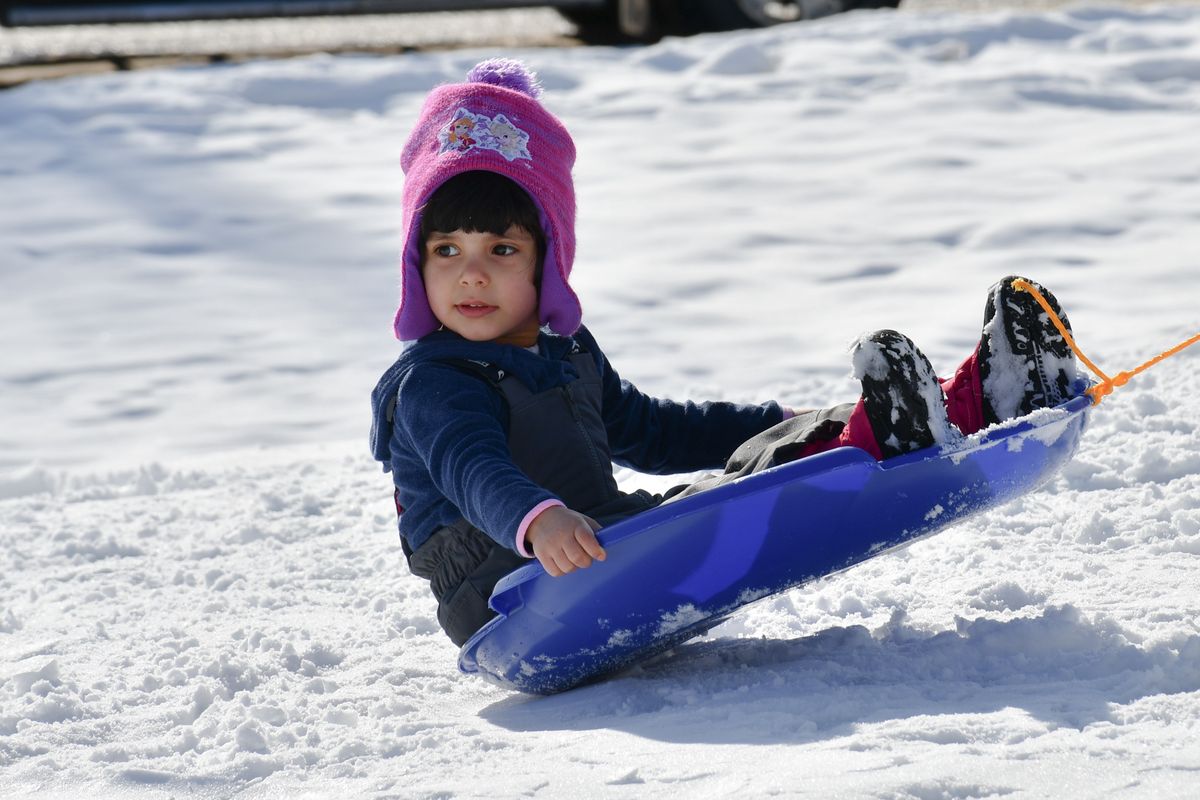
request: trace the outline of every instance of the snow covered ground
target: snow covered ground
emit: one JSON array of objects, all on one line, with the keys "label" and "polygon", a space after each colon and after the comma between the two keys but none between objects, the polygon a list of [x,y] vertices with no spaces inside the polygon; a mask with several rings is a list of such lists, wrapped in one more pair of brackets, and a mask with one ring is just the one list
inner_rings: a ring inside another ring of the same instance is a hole
[{"label": "snow covered ground", "polygon": [[[1097,408],[1077,459],[1045,489],[832,579],[764,601],[702,639],[610,681],[551,698],[519,697],[456,673],[456,650],[438,631],[426,585],[408,575],[396,540],[388,480],[367,455],[368,390],[398,350],[388,331],[395,298],[400,146],[424,94],[491,51],[377,57],[332,57],[113,75],[21,87],[0,94],[0,785],[4,797],[886,797],[1195,797],[1200,777],[1200,347],[1161,364]],[[854,397],[845,344],[877,326],[905,330],[947,371],[975,344],[987,285],[1005,274],[1023,272],[1056,289],[1088,354],[1117,372],[1200,329],[1200,8],[1160,6],[1021,13],[854,13],[811,24],[674,41],[647,48],[523,51],[577,139],[580,218],[576,281],[589,323],[624,376],[660,395],[822,405]]]}]

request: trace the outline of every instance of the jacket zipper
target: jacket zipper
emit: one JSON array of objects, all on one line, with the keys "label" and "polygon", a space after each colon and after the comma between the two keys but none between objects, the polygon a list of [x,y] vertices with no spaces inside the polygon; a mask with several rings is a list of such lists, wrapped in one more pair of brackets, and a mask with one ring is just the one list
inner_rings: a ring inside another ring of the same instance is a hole
[{"label": "jacket zipper", "polygon": [[595,473],[603,485],[607,485],[599,455],[591,438],[582,422],[582,418],[577,405],[567,386],[561,386],[560,390],[563,394],[578,429],[590,455]]}]

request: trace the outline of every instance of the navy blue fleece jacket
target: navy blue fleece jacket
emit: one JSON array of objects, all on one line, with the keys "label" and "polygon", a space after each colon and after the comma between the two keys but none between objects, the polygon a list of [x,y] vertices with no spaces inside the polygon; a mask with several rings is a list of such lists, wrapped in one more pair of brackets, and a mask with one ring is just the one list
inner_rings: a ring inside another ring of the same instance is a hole
[{"label": "navy blue fleece jacket", "polygon": [[436,530],[463,517],[503,545],[514,549],[518,526],[526,514],[539,503],[558,498],[526,477],[511,459],[507,442],[507,407],[499,391],[481,377],[447,362],[464,359],[488,362],[520,380],[534,393],[566,384],[578,377],[568,358],[576,342],[595,359],[602,379],[602,415],[614,461],[640,471],[660,474],[721,468],[740,443],[783,420],[783,409],[773,401],[759,406],[719,402],[683,403],[646,396],[616,373],[589,332],[582,327],[573,337],[540,334],[537,353],[515,346],[469,341],[450,331],[435,332],[410,345],[379,381],[372,394],[374,417],[370,440],[374,456],[393,477],[402,511],[399,531],[414,551]]}]

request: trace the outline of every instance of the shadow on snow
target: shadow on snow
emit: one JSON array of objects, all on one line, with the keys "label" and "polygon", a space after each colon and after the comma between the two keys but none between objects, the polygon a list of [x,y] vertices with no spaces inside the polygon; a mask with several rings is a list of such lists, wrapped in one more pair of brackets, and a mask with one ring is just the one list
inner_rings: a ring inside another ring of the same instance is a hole
[{"label": "shadow on snow", "polygon": [[[720,639],[688,644],[604,682],[549,697],[513,696],[482,709],[482,718],[513,731],[618,729],[648,738],[670,742],[767,743],[818,741],[853,735],[859,725],[886,724],[923,716],[978,715],[1019,708],[1045,728],[1083,728],[1096,722],[1116,722],[1113,708],[1154,695],[1200,690],[1200,635],[1145,648],[1113,622],[1085,620],[1073,606],[1047,608],[1038,618],[958,620],[957,630],[930,634],[906,625],[901,613],[874,635],[862,626],[837,627],[798,639]],[[921,721],[922,736],[938,741],[965,740],[961,721],[941,725],[934,719]],[[985,726],[1004,740],[1014,733],[1010,722]]]}]

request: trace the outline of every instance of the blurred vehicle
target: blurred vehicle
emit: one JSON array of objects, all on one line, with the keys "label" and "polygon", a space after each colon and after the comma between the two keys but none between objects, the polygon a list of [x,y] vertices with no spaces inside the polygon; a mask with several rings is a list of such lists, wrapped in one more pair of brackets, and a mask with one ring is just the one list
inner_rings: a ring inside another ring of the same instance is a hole
[{"label": "blurred vehicle", "polygon": [[11,27],[20,26],[146,22],[193,20],[483,10],[524,7],[553,7],[578,26],[581,38],[594,41],[653,41],[665,35],[678,35],[761,26],[807,19],[862,7],[896,6],[900,0],[544,0],[538,2],[515,0],[0,0],[0,24]]}]

